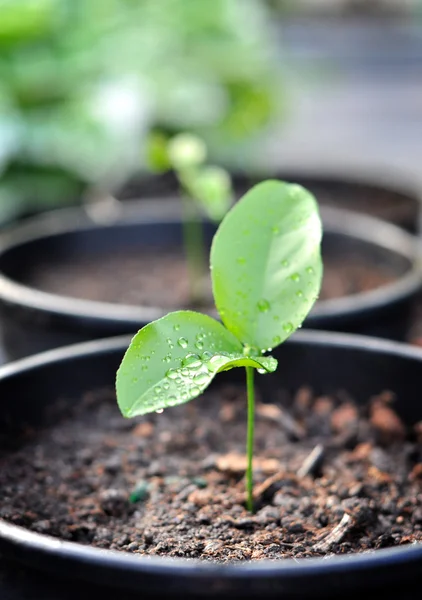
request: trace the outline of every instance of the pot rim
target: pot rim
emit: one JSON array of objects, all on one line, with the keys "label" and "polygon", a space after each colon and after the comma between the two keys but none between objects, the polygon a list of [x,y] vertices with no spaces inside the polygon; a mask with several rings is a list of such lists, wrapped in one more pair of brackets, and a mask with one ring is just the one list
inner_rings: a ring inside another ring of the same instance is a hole
[{"label": "pot rim", "polygon": [[[367,552],[311,558],[250,561],[230,564],[214,564],[195,559],[141,556],[122,551],[96,548],[75,542],[63,541],[48,535],[29,531],[23,527],[11,524],[0,518],[0,540],[18,550],[41,553],[44,557],[52,557],[87,565],[111,568],[118,571],[192,577],[198,579],[216,575],[221,579],[239,580],[260,577],[277,577],[281,575],[286,579],[331,573],[338,575],[348,570],[363,571],[375,568],[387,568],[400,564],[422,562],[422,542]],[[0,367],[0,381],[46,367],[52,364],[74,358],[88,358],[94,355],[125,351],[131,337],[125,335],[66,346],[21,359]],[[309,344],[315,347],[326,345],[336,348],[349,347],[372,353],[383,353],[422,362],[422,349],[398,342],[353,334],[308,330],[297,332],[288,340],[288,344]]]},{"label": "pot rim", "polygon": [[[422,210],[422,187],[418,178],[396,165],[389,165],[387,169],[383,164],[328,163],[312,162],[296,164],[276,165],[260,162],[256,164],[243,166],[235,165],[229,168],[230,174],[233,178],[262,179],[278,179],[293,182],[305,179],[311,179],[317,183],[327,184],[331,183],[352,186],[367,187],[393,193],[405,197],[407,201],[412,202]],[[137,177],[155,178],[155,174],[139,171],[132,180],[136,183]],[[125,202],[139,200],[139,195],[125,197]]]},{"label": "pot rim", "polygon": [[[316,304],[307,319],[309,326],[328,317],[339,318],[369,312],[389,304],[398,302],[417,292],[422,287],[422,245],[416,237],[389,222],[343,209],[322,206],[320,210],[326,233],[337,234],[393,252],[409,261],[411,266],[407,272],[390,283],[375,289],[348,296],[321,301]],[[181,221],[181,205],[168,197],[160,200],[128,201],[118,207],[118,212],[108,220],[100,221],[94,213],[82,208],[58,209],[49,213],[26,220],[23,224],[10,228],[0,236],[0,255],[13,250],[23,244],[58,235],[87,231],[94,228],[112,228],[117,225],[140,226],[155,223],[171,224]],[[0,302],[37,310],[46,313],[94,321],[126,323],[136,329],[140,322],[156,320],[170,311],[159,307],[138,306],[88,300],[38,290],[28,285],[20,283],[0,272]],[[213,315],[218,316],[214,309]]]}]

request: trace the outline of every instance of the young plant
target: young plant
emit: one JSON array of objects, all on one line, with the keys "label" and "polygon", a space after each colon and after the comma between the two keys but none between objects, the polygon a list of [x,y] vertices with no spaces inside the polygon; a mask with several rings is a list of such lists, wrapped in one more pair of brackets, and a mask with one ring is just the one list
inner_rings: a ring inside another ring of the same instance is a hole
[{"label": "young plant", "polygon": [[284,342],[302,323],[318,296],[322,275],[322,264],[320,255],[321,223],[315,198],[301,186],[276,181],[266,181],[255,186],[227,213],[214,237],[211,252],[211,272],[214,298],[222,323],[201,313],[190,311],[173,312],[141,329],[132,340],[117,373],[116,384],[118,405],[124,417],[133,417],[184,403],[200,395],[218,372],[245,366],[247,391],[247,508],[253,510],[253,476],[252,469],[254,426],[254,371],[269,373],[277,369],[277,359],[263,355]]},{"label": "young plant", "polygon": [[183,133],[168,138],[163,134],[156,132],[150,135],[148,153],[149,163],[152,169],[159,171],[173,170],[179,182],[183,211],[183,237],[185,253],[187,259],[191,301],[200,305],[205,303],[204,282],[207,273],[206,256],[201,213],[204,212],[211,221],[219,222],[227,212],[232,202],[232,191],[230,175],[222,167],[206,165],[207,150],[203,141],[195,135]]}]

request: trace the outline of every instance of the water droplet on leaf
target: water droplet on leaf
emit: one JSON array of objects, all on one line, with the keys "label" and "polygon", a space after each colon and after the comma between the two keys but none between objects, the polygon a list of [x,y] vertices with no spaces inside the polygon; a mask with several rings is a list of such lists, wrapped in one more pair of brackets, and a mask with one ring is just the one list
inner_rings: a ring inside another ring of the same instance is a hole
[{"label": "water droplet on leaf", "polygon": [[187,348],[188,344],[188,341],[184,338],[182,337],[178,339],[178,342],[177,342],[180,347],[184,349]]},{"label": "water droplet on leaf", "polygon": [[205,373],[200,373],[196,375],[195,375],[193,379],[193,382],[198,385],[205,385],[209,380],[209,376]]},{"label": "water droplet on leaf", "polygon": [[199,368],[202,364],[202,362],[200,358],[197,354],[191,353],[186,356],[182,361],[182,367],[184,367],[190,369],[195,369]]},{"label": "water droplet on leaf", "polygon": [[270,304],[266,299],[262,299],[258,301],[257,306],[259,311],[262,312],[268,312],[270,308]]},{"label": "water droplet on leaf", "polygon": [[215,373],[221,366],[225,364],[227,358],[219,355],[213,355],[209,360],[207,365],[208,369],[211,373]]},{"label": "water droplet on leaf", "polygon": [[176,396],[172,395],[171,395],[167,398],[166,402],[167,406],[173,406],[177,404],[178,404],[178,399]]}]

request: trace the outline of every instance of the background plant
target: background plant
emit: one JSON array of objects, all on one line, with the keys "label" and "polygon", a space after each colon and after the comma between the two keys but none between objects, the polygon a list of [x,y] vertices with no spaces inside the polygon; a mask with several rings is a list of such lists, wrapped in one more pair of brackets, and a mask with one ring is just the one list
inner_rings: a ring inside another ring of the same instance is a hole
[{"label": "background plant", "polygon": [[200,395],[218,372],[244,366],[246,371],[248,406],[247,447],[247,507],[253,509],[253,476],[252,471],[254,420],[254,369],[266,374],[277,369],[277,360],[271,356],[264,356],[287,339],[301,324],[316,300],[321,285],[322,265],[320,256],[321,226],[315,198],[301,186],[276,181],[268,181],[255,186],[227,213],[214,237],[210,259],[214,298],[222,323],[198,312],[177,311],[149,324],[135,335],[124,357],[116,376],[116,388],[119,407],[124,417],[132,417],[184,403]]},{"label": "background plant", "polygon": [[205,141],[212,161],[227,161],[242,164],[246,149],[251,149],[258,138],[283,111],[283,91],[275,39],[271,23],[271,15],[260,0],[213,0],[212,10],[205,9],[203,0],[144,0],[140,9],[142,15],[134,35],[143,42],[139,45],[139,63],[153,91],[154,103],[154,127],[170,136],[183,132],[195,133]]},{"label": "background plant", "polygon": [[232,190],[230,174],[221,167],[206,164],[207,152],[205,144],[200,138],[192,134],[179,134],[170,138],[161,133],[155,133],[149,136],[149,148],[148,159],[152,169],[161,173],[170,170],[175,173],[179,184],[182,204],[183,236],[185,253],[187,260],[191,302],[201,305],[206,302],[205,282],[207,273],[206,254],[202,219],[203,213],[214,222],[219,222],[227,212],[232,202]]},{"label": "background plant", "polygon": [[0,4],[0,155],[0,210],[18,213],[24,208],[34,206],[52,206],[79,198],[86,188],[98,185],[107,187],[117,180],[128,177],[137,164],[140,140],[146,124],[147,106],[140,80],[135,77],[133,65],[121,61],[119,71],[115,70],[104,51],[106,47],[119,54],[112,36],[117,22],[122,21],[121,35],[125,28],[123,3],[110,0],[3,0]]},{"label": "background plant", "polygon": [[279,109],[279,89],[268,34],[269,22],[259,0],[213,0],[213,10],[204,10],[204,0],[37,0],[1,0],[0,5],[0,218],[27,208],[46,207],[81,198],[86,189],[117,190],[134,171],[147,169],[145,158],[145,135],[155,128],[173,135],[181,131],[196,132],[204,139],[213,157],[239,156],[240,146],[266,127]]}]

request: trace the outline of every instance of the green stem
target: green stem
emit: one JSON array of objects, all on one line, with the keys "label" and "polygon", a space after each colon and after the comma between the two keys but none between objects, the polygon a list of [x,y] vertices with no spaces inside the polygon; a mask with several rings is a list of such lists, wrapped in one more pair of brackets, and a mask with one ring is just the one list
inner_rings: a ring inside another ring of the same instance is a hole
[{"label": "green stem", "polygon": [[202,304],[204,301],[203,283],[206,270],[203,229],[201,221],[194,205],[194,201],[182,193],[183,211],[183,233],[185,253],[188,266],[188,271],[190,290],[190,294],[192,303]]},{"label": "green stem", "polygon": [[247,503],[247,507],[250,512],[254,512],[253,499],[253,463],[254,441],[254,428],[255,406],[254,383],[254,373],[255,369],[252,367],[246,367],[247,397],[248,408],[247,415],[247,462],[246,481]]}]

